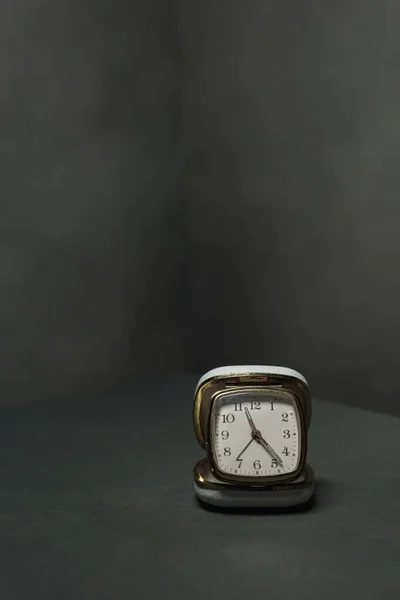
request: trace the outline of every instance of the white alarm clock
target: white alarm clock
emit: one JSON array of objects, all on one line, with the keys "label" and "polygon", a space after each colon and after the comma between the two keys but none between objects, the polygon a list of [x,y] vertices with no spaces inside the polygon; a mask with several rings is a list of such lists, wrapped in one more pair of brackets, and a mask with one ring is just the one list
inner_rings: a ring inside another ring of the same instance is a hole
[{"label": "white alarm clock", "polygon": [[201,377],[195,389],[193,418],[195,434],[199,443],[206,453],[206,457],[199,461],[194,470],[194,488],[199,499],[206,503],[226,507],[288,507],[308,502],[314,493],[315,479],[313,471],[307,463],[307,434],[311,419],[311,397],[306,379],[299,372],[283,367],[240,365],[213,369]]}]

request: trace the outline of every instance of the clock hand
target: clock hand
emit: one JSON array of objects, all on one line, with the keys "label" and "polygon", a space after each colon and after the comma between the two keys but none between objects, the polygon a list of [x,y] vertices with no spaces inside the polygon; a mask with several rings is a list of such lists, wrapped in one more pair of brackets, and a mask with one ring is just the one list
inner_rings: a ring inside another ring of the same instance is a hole
[{"label": "clock hand", "polygon": [[252,418],[250,413],[247,407],[245,407],[245,413],[253,433],[256,434],[258,430],[257,429]]},{"label": "clock hand", "polygon": [[255,434],[255,438],[269,453],[278,463],[282,468],[283,466],[283,462],[281,458],[279,456],[262,436],[259,431],[257,436]]},{"label": "clock hand", "polygon": [[236,460],[240,459],[240,458],[243,454],[245,451],[250,445],[254,440],[253,436],[251,439],[244,448],[238,456]]},{"label": "clock hand", "polygon": [[250,412],[246,406],[245,409],[245,413],[251,427],[252,431],[252,438],[254,439],[262,445],[278,463],[283,468],[283,461],[263,437],[260,431],[256,427],[252,418]]}]

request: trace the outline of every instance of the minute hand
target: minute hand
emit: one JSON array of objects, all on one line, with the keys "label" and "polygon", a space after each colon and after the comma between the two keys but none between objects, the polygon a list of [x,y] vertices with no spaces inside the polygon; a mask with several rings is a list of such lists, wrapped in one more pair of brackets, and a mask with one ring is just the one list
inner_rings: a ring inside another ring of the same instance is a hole
[{"label": "minute hand", "polygon": [[253,434],[257,435],[258,431],[251,416],[250,412],[246,406],[245,409],[245,413],[253,433]]},{"label": "minute hand", "polygon": [[270,454],[278,463],[281,466],[283,466],[283,462],[281,458],[279,456],[262,436],[258,431],[258,435],[256,435],[256,441],[258,441]]}]

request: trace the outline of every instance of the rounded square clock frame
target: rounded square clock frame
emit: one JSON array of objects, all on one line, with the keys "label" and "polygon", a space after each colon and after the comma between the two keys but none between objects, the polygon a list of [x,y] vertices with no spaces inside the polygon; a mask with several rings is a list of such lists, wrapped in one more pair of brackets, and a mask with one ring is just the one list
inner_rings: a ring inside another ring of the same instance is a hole
[{"label": "rounded square clock frame", "polygon": [[[295,480],[304,469],[307,452],[307,432],[311,419],[311,399],[307,382],[301,374],[291,369],[281,367],[251,366],[246,366],[225,367],[214,369],[205,374],[199,381],[195,392],[193,416],[193,423],[198,442],[206,451],[211,471],[216,479],[242,487],[273,485]],[[283,474],[252,477],[245,475],[224,472],[219,468],[214,446],[211,442],[215,409],[222,398],[247,393],[254,393],[289,397],[293,403],[297,412],[300,437],[299,441],[300,453],[295,470]]]}]

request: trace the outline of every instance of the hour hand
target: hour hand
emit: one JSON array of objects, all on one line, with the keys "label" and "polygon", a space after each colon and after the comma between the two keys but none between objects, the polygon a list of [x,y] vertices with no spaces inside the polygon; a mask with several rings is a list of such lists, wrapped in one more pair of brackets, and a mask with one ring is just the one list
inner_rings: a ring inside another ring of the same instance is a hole
[{"label": "hour hand", "polygon": [[251,444],[254,440],[253,436],[248,443],[246,445],[241,452],[237,457],[236,460],[240,460],[240,458],[247,449]]},{"label": "hour hand", "polygon": [[245,413],[253,433],[255,434],[257,433],[257,429],[251,416],[250,412],[246,406],[245,409]]}]

